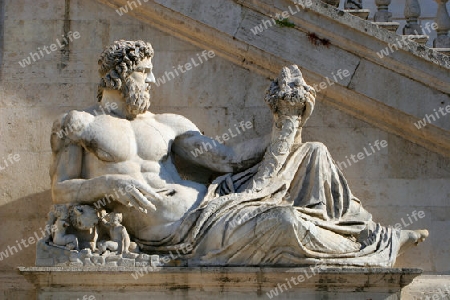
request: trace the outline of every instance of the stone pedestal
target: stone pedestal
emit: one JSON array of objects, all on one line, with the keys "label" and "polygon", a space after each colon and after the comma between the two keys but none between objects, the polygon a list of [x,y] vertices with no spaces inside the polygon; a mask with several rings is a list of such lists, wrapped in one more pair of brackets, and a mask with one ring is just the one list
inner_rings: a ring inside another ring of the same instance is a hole
[{"label": "stone pedestal", "polygon": [[192,268],[188,267],[140,268],[119,267],[115,268],[101,267],[85,267],[81,268],[71,267],[20,267],[19,272],[36,287],[36,299],[95,299],[157,299],[255,299],[259,298],[264,299],[339,299],[352,300],[369,299],[376,300],[387,299],[392,300],[400,298],[402,288],[411,283],[414,278],[422,273],[421,269],[350,268],[323,267],[278,268],[252,267],[212,267]]}]

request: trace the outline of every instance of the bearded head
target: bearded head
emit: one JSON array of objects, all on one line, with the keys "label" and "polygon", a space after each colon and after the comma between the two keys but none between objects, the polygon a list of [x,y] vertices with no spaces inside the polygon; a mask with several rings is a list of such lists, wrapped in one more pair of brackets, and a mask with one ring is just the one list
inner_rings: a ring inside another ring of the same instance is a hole
[{"label": "bearded head", "polygon": [[127,105],[127,119],[134,119],[137,115],[145,112],[149,109],[150,105],[150,90],[151,86],[145,83],[143,84],[138,84],[132,77],[128,77],[125,81],[125,85],[121,88],[122,95],[125,97]]},{"label": "bearded head", "polygon": [[139,63],[146,59],[151,59],[154,54],[151,44],[140,40],[136,41],[128,41],[120,40],[107,47],[102,53],[98,62],[99,66],[100,81],[97,95],[98,101],[102,101],[103,89],[111,89],[120,91],[122,95],[126,100],[127,106],[127,119],[134,119],[137,115],[146,112],[150,106],[150,85],[146,83],[139,84],[130,76],[135,70]]}]

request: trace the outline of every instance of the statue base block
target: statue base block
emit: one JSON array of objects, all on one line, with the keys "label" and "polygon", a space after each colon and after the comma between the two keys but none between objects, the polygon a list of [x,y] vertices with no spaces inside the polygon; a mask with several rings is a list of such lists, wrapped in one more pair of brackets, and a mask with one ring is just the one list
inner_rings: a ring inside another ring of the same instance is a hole
[{"label": "statue base block", "polygon": [[323,267],[319,268],[307,267],[286,268],[272,267],[142,267],[19,267],[19,272],[36,287],[36,299],[105,299],[113,300],[126,299],[212,299],[243,299],[247,300],[256,298],[299,299],[359,299],[400,299],[402,288],[411,283],[413,279],[422,273],[422,269],[377,268]]}]

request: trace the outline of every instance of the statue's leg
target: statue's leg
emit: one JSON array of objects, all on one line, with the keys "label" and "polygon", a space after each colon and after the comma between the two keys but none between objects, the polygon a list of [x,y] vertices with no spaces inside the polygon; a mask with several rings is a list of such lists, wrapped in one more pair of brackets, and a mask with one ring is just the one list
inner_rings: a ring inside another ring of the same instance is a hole
[{"label": "statue's leg", "polygon": [[119,249],[119,243],[118,243],[114,241],[106,241],[105,243],[105,247],[110,250],[113,251],[118,251]]},{"label": "statue's leg", "polygon": [[350,219],[354,221],[367,221],[371,220],[371,214],[366,211],[362,206],[359,200],[353,196],[349,186],[345,178],[332,158],[328,150],[324,144],[316,142],[306,142],[299,147],[303,148],[296,151],[303,155],[297,171],[292,181],[290,189],[290,198],[294,206],[323,210],[323,218],[330,220],[345,220]]},{"label": "statue's leg", "polygon": [[[373,222],[371,214],[363,208],[360,200],[353,196],[347,181],[338,166],[332,158],[326,146],[321,143],[315,142],[308,142],[301,145],[304,149],[303,153],[305,153],[291,186],[290,191],[291,200],[295,206],[321,210],[323,219],[337,221],[343,224],[348,224],[360,222],[367,225],[359,234],[354,235],[363,246],[371,243],[377,224]],[[400,243],[402,250],[423,241],[428,235],[428,231],[424,230],[402,230],[400,233]]]},{"label": "statue's leg", "polygon": [[400,240],[400,244],[401,246],[399,255],[400,254],[404,252],[404,251],[412,246],[417,246],[418,242],[422,242],[428,237],[429,233],[428,230],[403,230],[401,231]]}]

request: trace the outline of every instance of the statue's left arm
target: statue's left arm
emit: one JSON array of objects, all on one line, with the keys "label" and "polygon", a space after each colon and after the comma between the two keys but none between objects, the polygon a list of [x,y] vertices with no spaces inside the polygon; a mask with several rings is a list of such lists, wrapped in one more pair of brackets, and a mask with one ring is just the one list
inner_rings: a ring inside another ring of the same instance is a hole
[{"label": "statue's left arm", "polygon": [[233,146],[229,146],[222,144],[215,140],[202,134],[196,126],[189,120],[181,116],[170,115],[171,118],[176,118],[176,122],[170,122],[175,125],[175,130],[177,130],[177,136],[172,145],[172,151],[190,162],[200,165],[217,172],[236,172],[244,170],[258,163],[262,158],[270,138],[266,136],[245,141]]}]

